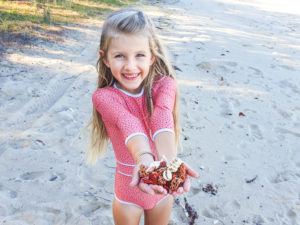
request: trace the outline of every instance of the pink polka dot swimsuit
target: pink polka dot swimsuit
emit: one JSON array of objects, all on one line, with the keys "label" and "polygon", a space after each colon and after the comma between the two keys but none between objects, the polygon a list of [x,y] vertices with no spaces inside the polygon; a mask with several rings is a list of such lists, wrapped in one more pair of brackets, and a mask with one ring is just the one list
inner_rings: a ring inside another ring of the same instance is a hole
[{"label": "pink polka dot swimsuit", "polygon": [[166,76],[162,76],[153,83],[152,96],[154,109],[151,118],[148,118],[147,112],[146,99],[143,90],[138,94],[131,94],[123,90],[119,89],[116,85],[98,89],[93,93],[92,100],[94,105],[101,116],[106,128],[109,138],[112,143],[116,160],[115,189],[115,198],[121,202],[136,205],[144,209],[152,209],[166,196],[162,195],[153,195],[147,194],[141,191],[136,187],[128,186],[132,178],[132,173],[135,163],[130,153],[127,148],[126,144],[130,138],[136,135],[143,135],[148,138],[152,152],[157,158],[157,152],[153,140],[158,133],[164,131],[174,132],[174,123],[172,113],[175,101],[176,89],[176,82],[170,77]]}]

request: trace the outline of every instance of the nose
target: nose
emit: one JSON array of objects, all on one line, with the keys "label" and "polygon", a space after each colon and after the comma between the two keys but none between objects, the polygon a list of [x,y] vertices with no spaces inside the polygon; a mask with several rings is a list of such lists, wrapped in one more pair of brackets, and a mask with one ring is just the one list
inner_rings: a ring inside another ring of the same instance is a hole
[{"label": "nose", "polygon": [[124,68],[124,69],[129,71],[135,69],[136,67],[136,60],[132,58],[128,58],[126,61]]}]

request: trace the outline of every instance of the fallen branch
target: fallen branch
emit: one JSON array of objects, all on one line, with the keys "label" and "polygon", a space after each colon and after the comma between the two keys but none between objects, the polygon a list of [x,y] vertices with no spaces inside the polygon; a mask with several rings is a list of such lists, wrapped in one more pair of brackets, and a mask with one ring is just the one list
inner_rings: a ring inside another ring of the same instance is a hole
[{"label": "fallen branch", "polygon": [[255,176],[255,177],[249,180],[246,179],[246,181],[245,179],[246,183],[251,183],[255,181],[257,179],[258,175]]}]

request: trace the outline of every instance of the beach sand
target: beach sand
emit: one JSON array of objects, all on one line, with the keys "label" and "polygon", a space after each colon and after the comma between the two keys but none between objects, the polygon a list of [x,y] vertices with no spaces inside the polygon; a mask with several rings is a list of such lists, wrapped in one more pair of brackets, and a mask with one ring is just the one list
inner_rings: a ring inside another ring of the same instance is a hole
[{"label": "beach sand", "polygon": [[[166,45],[177,73],[180,95],[182,138],[182,152],[178,155],[200,173],[200,178],[192,181],[191,191],[176,199],[170,224],[233,225],[300,225],[300,34],[300,6],[297,1],[245,0],[178,0],[144,1],[138,3],[154,20],[163,41]],[[66,26],[64,42],[48,43],[41,42],[26,48],[11,47],[0,59],[0,225],[64,225],[113,224],[111,204],[114,195],[113,180],[115,165],[113,153],[110,147],[106,156],[93,167],[85,165],[84,158],[90,135],[86,127],[91,117],[91,95],[96,87],[97,74],[95,68],[100,31],[103,21],[91,20],[83,25]]]}]

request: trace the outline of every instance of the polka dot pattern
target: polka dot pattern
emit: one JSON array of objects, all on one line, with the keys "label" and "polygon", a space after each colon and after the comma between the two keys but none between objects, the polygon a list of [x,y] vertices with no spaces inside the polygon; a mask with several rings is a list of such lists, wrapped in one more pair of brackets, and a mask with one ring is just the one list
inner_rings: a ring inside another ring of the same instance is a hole
[{"label": "polka dot pattern", "polygon": [[[134,164],[134,161],[125,144],[125,141],[127,137],[135,133],[143,133],[148,137],[149,143],[153,153],[157,155],[151,135],[163,128],[174,129],[174,124],[172,112],[174,106],[176,91],[176,82],[171,78],[166,76],[162,76],[154,82],[152,90],[154,109],[152,117],[148,119],[145,96],[144,94],[140,96],[130,96],[118,89],[112,86],[98,89],[93,93],[92,99],[93,103],[103,120],[110,139],[112,143],[115,155],[117,161],[127,164]],[[139,205],[145,209],[149,209],[154,207],[158,201],[165,197],[162,195],[149,195],[142,192],[137,188],[133,188],[129,186],[131,179],[131,177],[116,173],[115,180],[115,191],[116,195],[119,199]],[[122,173],[128,174],[132,174],[132,167],[122,168]]]}]

